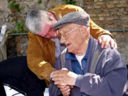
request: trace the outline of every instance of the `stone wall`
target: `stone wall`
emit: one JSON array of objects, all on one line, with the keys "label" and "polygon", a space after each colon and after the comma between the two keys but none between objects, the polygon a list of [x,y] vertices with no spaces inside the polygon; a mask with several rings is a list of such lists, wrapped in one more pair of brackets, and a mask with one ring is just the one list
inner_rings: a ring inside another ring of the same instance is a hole
[{"label": "stone wall", "polygon": [[125,61],[125,62],[128,66],[128,42],[127,44],[128,38],[127,39],[128,35],[128,31],[126,32],[113,32],[113,34],[116,39],[118,45],[118,49],[122,56]]},{"label": "stone wall", "polygon": [[86,2],[85,8],[86,10],[90,15],[93,20],[100,26],[108,30],[124,30],[128,29],[128,5],[127,7],[128,3],[128,0],[85,0]]},{"label": "stone wall", "polygon": [[[90,15],[93,20],[100,26],[108,30],[124,30],[122,31],[128,30],[128,18],[127,20],[128,14],[128,0],[73,0],[76,1],[76,5],[78,5],[84,8]],[[27,12],[28,12],[34,8],[37,7],[41,9],[43,9],[47,10],[61,4],[65,4],[64,3],[65,0],[42,0],[42,2],[40,3],[37,2],[40,0],[15,0],[20,6],[21,10],[20,11],[16,11],[11,8],[7,7],[9,6],[8,2],[12,0],[0,0],[0,11],[2,14],[0,16],[0,26],[4,23],[6,23],[8,25],[8,29],[14,29],[14,25],[20,20],[25,19]]]}]

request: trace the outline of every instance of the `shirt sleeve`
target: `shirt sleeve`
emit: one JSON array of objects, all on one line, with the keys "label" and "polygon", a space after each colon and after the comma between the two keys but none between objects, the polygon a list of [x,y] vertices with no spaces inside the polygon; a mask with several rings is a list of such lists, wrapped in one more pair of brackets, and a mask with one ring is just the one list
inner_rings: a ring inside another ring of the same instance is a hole
[{"label": "shirt sleeve", "polygon": [[[36,74],[39,79],[43,79],[49,82],[50,78],[50,73],[55,70],[52,65],[54,64],[55,59],[52,53],[55,53],[50,50],[49,52],[49,50],[51,46],[46,46],[48,45],[44,43],[46,42],[48,41],[44,39],[44,41],[43,43],[43,38],[32,33],[28,33],[29,40],[28,44],[27,53],[27,63],[30,70]],[[52,57],[53,58],[50,58],[50,54]],[[49,44],[50,45],[51,45],[50,41]],[[53,49],[54,51],[54,48]]]}]

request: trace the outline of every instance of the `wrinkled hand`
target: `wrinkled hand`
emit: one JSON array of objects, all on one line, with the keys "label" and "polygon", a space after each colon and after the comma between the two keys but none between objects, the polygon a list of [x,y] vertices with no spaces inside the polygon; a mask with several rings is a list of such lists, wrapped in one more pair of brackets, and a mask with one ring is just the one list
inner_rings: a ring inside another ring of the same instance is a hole
[{"label": "wrinkled hand", "polygon": [[69,96],[70,95],[71,87],[68,85],[57,85],[61,92],[62,92],[63,96]]},{"label": "wrinkled hand", "polygon": [[109,45],[109,43],[112,48],[117,48],[117,43],[113,40],[115,39],[113,39],[108,35],[100,35],[102,36],[98,37],[98,41],[101,45],[102,48],[108,48]]},{"label": "wrinkled hand", "polygon": [[58,70],[53,72],[52,73],[52,77],[51,75],[53,82],[54,80],[54,84],[57,85],[75,85],[76,79],[78,75],[70,71],[66,70]]}]

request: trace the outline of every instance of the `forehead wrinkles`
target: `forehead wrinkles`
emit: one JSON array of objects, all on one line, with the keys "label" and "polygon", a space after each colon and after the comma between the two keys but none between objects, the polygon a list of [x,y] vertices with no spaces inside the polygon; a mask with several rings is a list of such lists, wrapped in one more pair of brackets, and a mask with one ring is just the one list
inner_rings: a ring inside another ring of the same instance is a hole
[{"label": "forehead wrinkles", "polygon": [[79,27],[79,25],[75,24],[69,24],[61,28],[60,29],[60,33],[66,33],[64,32],[75,31],[73,30]]},{"label": "forehead wrinkles", "polygon": [[66,31],[70,31],[70,29],[73,29],[73,26],[69,25],[67,25],[59,29],[64,32]]}]

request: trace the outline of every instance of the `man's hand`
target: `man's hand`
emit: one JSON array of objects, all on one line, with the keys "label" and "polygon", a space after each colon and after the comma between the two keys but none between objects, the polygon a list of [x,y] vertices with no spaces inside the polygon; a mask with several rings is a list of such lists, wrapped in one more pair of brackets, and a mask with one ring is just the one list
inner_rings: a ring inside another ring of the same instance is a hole
[{"label": "man's hand", "polygon": [[70,71],[66,70],[58,70],[53,72],[52,73],[52,77],[51,75],[53,82],[54,80],[54,84],[57,85],[75,85],[76,79],[78,75]]},{"label": "man's hand", "polygon": [[61,92],[62,92],[63,96],[69,96],[70,94],[71,89],[70,86],[66,85],[57,85]]},{"label": "man's hand", "polygon": [[98,41],[101,45],[102,48],[107,48],[109,45],[109,43],[112,48],[117,48],[117,43],[108,35],[100,35],[102,36],[98,37]]}]

